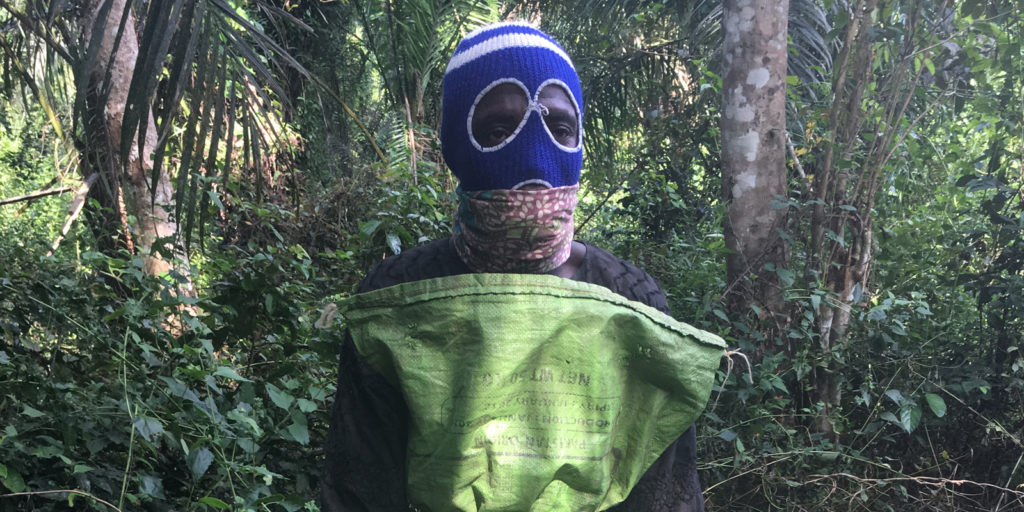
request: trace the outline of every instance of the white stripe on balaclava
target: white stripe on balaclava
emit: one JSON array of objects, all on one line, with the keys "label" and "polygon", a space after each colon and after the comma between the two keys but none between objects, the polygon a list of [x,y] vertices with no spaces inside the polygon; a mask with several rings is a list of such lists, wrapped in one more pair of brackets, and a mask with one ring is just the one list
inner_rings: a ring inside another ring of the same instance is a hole
[{"label": "white stripe on balaclava", "polygon": [[[514,189],[526,184],[535,183],[551,187],[577,185],[582,165],[582,98],[579,80],[570,58],[558,44],[546,34],[524,23],[506,22],[486,26],[469,33],[458,46],[446,70],[443,85],[441,137],[442,153],[448,166],[460,181],[463,191]],[[513,134],[500,144],[485,148],[474,139],[472,131],[472,114],[476,105],[490,89],[505,82],[521,86],[530,104],[522,121]],[[579,134],[575,148],[563,146],[554,139],[542,118],[543,107],[537,101],[541,89],[550,84],[560,85],[569,93],[576,109]]]}]

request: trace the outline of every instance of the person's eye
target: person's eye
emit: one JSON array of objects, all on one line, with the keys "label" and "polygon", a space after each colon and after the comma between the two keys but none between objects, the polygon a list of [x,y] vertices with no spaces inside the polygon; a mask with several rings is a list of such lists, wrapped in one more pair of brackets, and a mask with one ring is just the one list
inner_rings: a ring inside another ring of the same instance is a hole
[{"label": "person's eye", "polygon": [[550,127],[553,137],[560,143],[564,145],[571,145],[576,134],[576,130],[574,126],[567,122],[557,123]]},{"label": "person's eye", "polygon": [[507,128],[503,126],[497,126],[492,128],[487,132],[485,137],[488,146],[494,146],[508,138],[511,134],[511,131]]}]

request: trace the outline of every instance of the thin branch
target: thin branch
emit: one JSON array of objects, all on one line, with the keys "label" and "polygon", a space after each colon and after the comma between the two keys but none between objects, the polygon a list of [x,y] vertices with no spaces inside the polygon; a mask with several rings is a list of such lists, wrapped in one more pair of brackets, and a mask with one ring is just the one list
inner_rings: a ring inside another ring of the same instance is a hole
[{"label": "thin branch", "polygon": [[776,460],[765,463],[761,466],[757,466],[737,474],[731,476],[704,489],[704,493],[706,494],[710,493],[713,489],[730,481],[760,470],[764,470],[770,466],[790,459],[793,456],[788,456]]},{"label": "thin branch", "polygon": [[627,181],[633,176],[640,167],[640,165],[637,165],[623,178],[618,186],[611,189],[605,197],[583,221],[576,230],[582,233],[583,229],[596,213],[603,208],[603,207],[613,195],[622,189]]},{"label": "thin branch", "polygon": [[[1020,466],[1022,459],[1024,459],[1024,453],[1023,453],[1018,459],[1013,469],[1010,473],[1010,475],[1005,486],[1008,487],[1012,482],[1013,478],[1017,471]],[[999,500],[996,505],[996,510],[1001,508],[1005,494],[1001,494]]]},{"label": "thin branch", "polygon": [[940,488],[944,488],[949,485],[954,486],[974,485],[979,487],[995,489],[1004,493],[1015,495],[1019,499],[1024,498],[1024,492],[1004,487],[1000,485],[963,479],[954,480],[945,478],[922,476],[913,476],[882,478],[870,478],[860,477],[844,472],[840,472],[826,475],[818,474],[809,475],[810,479],[803,483],[808,484],[827,479],[833,481],[838,477],[843,477],[861,483],[874,483],[879,484],[897,482],[913,482],[922,485]]},{"label": "thin branch", "polygon": [[83,491],[71,489],[63,489],[61,490],[29,491],[5,494],[0,495],[0,498],[40,495],[66,493],[84,496],[103,504],[118,512],[122,511],[118,507],[102,499]]},{"label": "thin branch", "polygon": [[1019,447],[1024,448],[1024,442],[1019,438],[1013,434],[999,422],[984,415],[968,404],[955,394],[951,392],[941,385],[922,375],[918,371],[913,371],[917,375],[923,377],[931,384],[948,396],[952,398],[980,418],[996,427],[994,430],[1004,435]]},{"label": "thin branch", "polygon": [[70,228],[81,212],[86,202],[86,197],[92,185],[98,177],[98,173],[92,173],[85,181],[76,194],[76,196],[69,206],[69,216],[63,226],[60,234],[54,242],[46,256],[51,257],[70,230]]},{"label": "thin branch", "polygon": [[786,135],[786,141],[788,150],[790,155],[793,160],[795,169],[800,177],[802,183],[806,185],[809,191],[813,194],[813,186],[808,179],[804,170],[795,151],[795,147],[787,130]]},{"label": "thin branch", "polygon": [[75,187],[67,186],[54,189],[50,189],[38,191],[23,195],[0,200],[0,206],[34,199],[51,195],[61,194],[73,190]]},{"label": "thin branch", "polygon": [[413,121],[411,114],[410,105],[408,100],[408,96],[404,96],[404,103],[407,116],[408,128],[408,142],[410,150],[410,169],[413,179],[413,185],[418,187],[417,178],[417,167],[416,144]]}]

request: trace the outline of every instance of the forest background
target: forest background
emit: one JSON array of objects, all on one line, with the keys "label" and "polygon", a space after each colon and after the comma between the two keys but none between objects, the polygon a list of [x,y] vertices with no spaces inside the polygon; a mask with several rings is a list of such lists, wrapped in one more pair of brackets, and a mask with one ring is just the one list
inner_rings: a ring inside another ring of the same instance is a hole
[{"label": "forest background", "polygon": [[[533,20],[564,44],[581,74],[585,104],[585,161],[576,234],[641,265],[663,285],[676,318],[720,334],[747,356],[723,361],[707,411],[698,422],[699,468],[710,510],[1021,510],[1024,505],[1024,66],[1022,1],[800,0],[768,2],[393,0],[150,0],[0,0],[0,510],[313,510],[336,373],[337,327],[325,329],[324,305],[351,292],[361,276],[383,257],[449,233],[455,183],[441,161],[436,135],[442,70],[460,36],[482,23],[511,18]],[[764,76],[775,98],[755,110],[765,150],[737,166],[734,156],[751,146],[736,123],[763,82],[734,60],[729,41],[785,49],[785,71]],[[763,24],[781,21],[788,40],[757,39]]]}]

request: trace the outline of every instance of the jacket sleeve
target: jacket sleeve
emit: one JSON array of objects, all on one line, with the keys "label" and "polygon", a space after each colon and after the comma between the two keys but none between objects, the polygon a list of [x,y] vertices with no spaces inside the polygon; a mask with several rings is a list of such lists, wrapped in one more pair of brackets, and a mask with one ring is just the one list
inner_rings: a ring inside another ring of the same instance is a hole
[{"label": "jacket sleeve", "polygon": [[345,511],[408,511],[405,488],[406,480],[405,464],[408,412],[400,391],[390,384],[359,355],[350,336],[346,333],[340,356],[337,388],[325,450],[326,459],[321,484],[321,510],[326,512]]},{"label": "jacket sleeve", "polygon": [[[409,414],[401,392],[369,365],[359,354],[350,336],[346,333],[339,360],[338,382],[325,451],[326,458],[321,480],[321,510],[325,512],[346,511],[408,511],[406,488],[406,455]],[[449,239],[441,239],[385,259],[361,281],[356,291],[362,293],[410,281],[469,272],[455,254]]]}]

